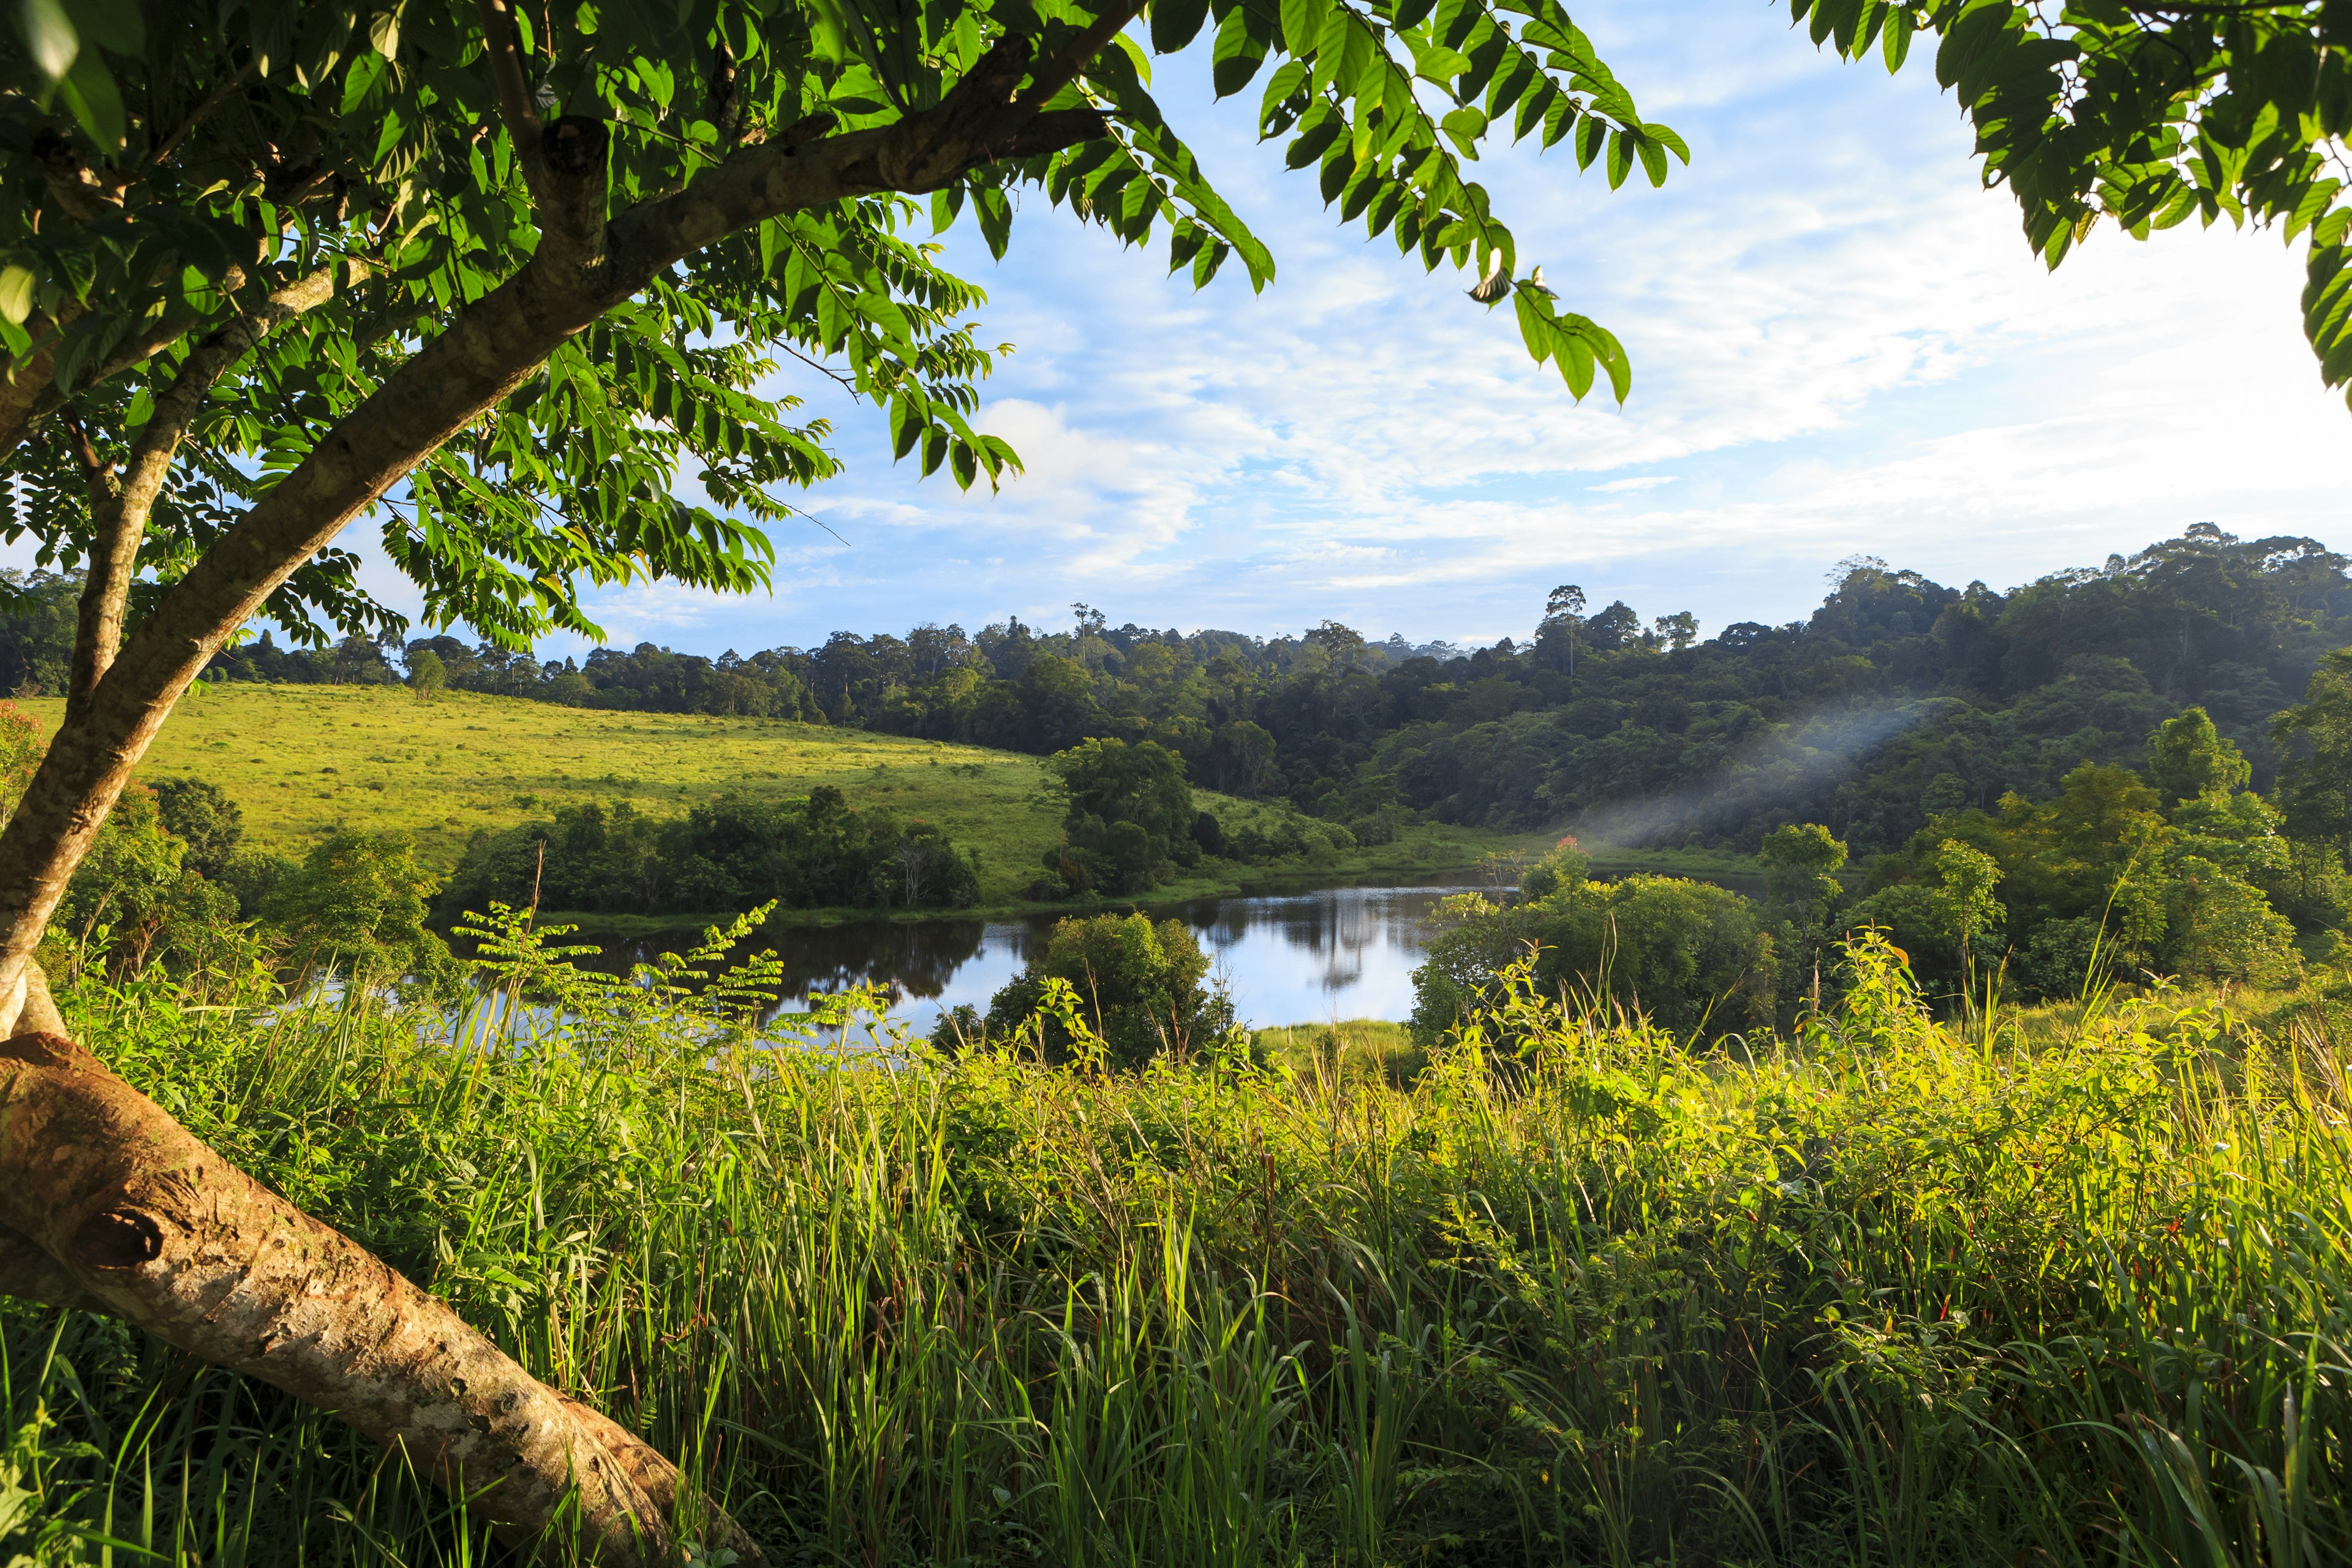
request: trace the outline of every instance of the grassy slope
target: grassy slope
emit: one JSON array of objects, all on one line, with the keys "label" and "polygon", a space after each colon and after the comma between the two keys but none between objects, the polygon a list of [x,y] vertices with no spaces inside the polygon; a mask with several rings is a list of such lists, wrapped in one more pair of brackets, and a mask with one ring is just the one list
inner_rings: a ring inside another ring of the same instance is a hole
[{"label": "grassy slope", "polygon": [[[1060,808],[1038,758],[1015,753],[779,721],[594,711],[472,693],[452,693],[428,704],[396,688],[232,685],[209,689],[181,703],[142,769],[143,778],[192,774],[219,784],[243,809],[249,845],[298,856],[318,837],[341,828],[407,831],[429,862],[446,868],[476,829],[510,826],[533,809],[587,800],[623,801],[667,816],[726,792],[793,797],[829,783],[856,804],[940,822],[958,844],[980,851],[984,903],[1006,906],[1039,874],[1043,853],[1060,840]],[[1347,874],[1448,869],[1516,841],[1475,830],[1426,827],[1397,845],[1313,870]],[[1199,792],[1228,826],[1276,815],[1268,806]],[[1230,876],[1204,875],[1164,890],[1171,898],[1228,889]],[[60,700],[21,703],[52,731],[63,711]]]}]

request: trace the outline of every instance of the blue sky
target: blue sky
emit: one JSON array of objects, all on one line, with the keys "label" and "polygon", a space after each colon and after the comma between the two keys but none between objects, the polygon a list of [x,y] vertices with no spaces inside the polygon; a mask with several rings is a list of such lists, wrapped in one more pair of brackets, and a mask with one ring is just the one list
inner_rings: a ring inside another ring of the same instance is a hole
[{"label": "blue sky", "polygon": [[[1203,292],[1032,195],[1000,266],[967,224],[946,237],[949,263],[989,289],[983,336],[1019,346],[988,386],[982,426],[1014,443],[1028,470],[992,498],[890,463],[880,420],[812,375],[784,384],[835,420],[849,472],[806,499],[826,526],[782,533],[775,594],[732,600],[658,586],[597,595],[592,608],[616,644],[651,640],[705,653],[818,642],[833,629],[899,630],[919,621],[1068,623],[1073,600],[1142,624],[1283,633],[1337,617],[1373,636],[1486,641],[1530,629],[1552,584],[1581,583],[1597,605],[1622,595],[1645,616],[1691,609],[1706,626],[1804,616],[1836,561],[1866,552],[1950,582],[2010,585],[2215,521],[2237,533],[2305,532],[2351,548],[2352,414],[2322,386],[2297,325],[2298,260],[2271,236],[2179,229],[2143,246],[2106,230],[2051,275],[2026,251],[2009,197],[1979,188],[1966,121],[1936,87],[1924,47],[1900,77],[1819,55],[1774,5],[1745,0],[1620,0],[1574,12],[1643,109],[1685,134],[1694,156],[1660,191],[1579,174],[1566,150],[1490,154],[1479,175],[1562,301],[1614,329],[1635,364],[1631,401],[1570,403],[1554,372],[1528,363],[1507,310],[1482,311],[1450,270],[1432,276],[1323,210],[1311,173],[1291,174],[1251,133],[1255,91],[1213,105],[1202,50],[1160,65],[1158,93],[1222,190],[1276,254],[1279,280],[1256,297],[1235,265]],[[370,575],[394,604],[415,600],[381,567]]]}]

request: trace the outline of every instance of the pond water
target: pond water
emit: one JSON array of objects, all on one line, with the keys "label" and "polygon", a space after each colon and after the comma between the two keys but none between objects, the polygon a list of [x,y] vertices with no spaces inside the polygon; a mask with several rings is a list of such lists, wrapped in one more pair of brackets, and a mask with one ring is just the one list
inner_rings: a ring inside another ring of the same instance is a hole
[{"label": "pond water", "polygon": [[[1465,883],[1441,886],[1334,888],[1211,900],[1147,908],[1152,920],[1177,918],[1190,924],[1231,990],[1240,1019],[1254,1026],[1362,1018],[1402,1020],[1413,1004],[1411,973],[1424,959],[1429,916],[1443,897],[1474,889]],[[889,986],[891,1015],[922,1032],[931,1029],[941,1011],[967,1004],[984,1014],[994,993],[1014,976],[1059,917],[1046,914],[1007,921],[858,921],[823,927],[777,926],[757,937],[752,949],[773,948],[786,966],[789,995],[835,991],[875,980]],[[619,936],[591,931],[575,939],[599,942],[614,968],[680,948],[699,935],[689,931]]]}]

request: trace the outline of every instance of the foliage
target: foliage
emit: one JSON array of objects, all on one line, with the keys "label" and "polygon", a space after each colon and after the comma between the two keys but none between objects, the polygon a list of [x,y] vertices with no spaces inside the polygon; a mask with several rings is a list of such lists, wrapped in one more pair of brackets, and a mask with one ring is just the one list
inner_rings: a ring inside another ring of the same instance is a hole
[{"label": "foliage", "polygon": [[289,960],[305,975],[333,970],[362,984],[412,980],[432,994],[446,993],[458,974],[445,941],[426,927],[430,899],[440,880],[417,862],[413,844],[397,834],[347,832],[328,837],[271,889],[260,913],[284,936]]},{"label": "foliage", "polygon": [[2273,5],[2202,5],[2082,0],[2053,8],[2028,0],[1793,1],[1791,14],[1821,43],[1855,58],[1878,48],[1891,71],[1900,68],[1915,31],[1939,34],[1934,72],[1972,118],[1987,184],[2005,184],[2021,205],[2027,241],[2053,268],[2105,218],[2140,240],[2188,219],[2273,228],[2288,243],[2307,239],[2304,323],[2326,385],[2352,383],[2352,205],[2346,202],[2345,142],[2352,134],[2352,22],[2340,0],[2287,0]]},{"label": "foliage", "polygon": [[1472,893],[1448,901],[1446,923],[1430,942],[1428,962],[1414,972],[1413,1037],[1425,1046],[1435,1042],[1479,1008],[1492,1006],[1523,962],[1539,993],[1652,1020],[1659,1029],[1693,1041],[1774,1026],[1780,956],[1754,901],[1725,888],[1680,879],[1639,874],[1612,882],[1588,881],[1558,858],[1544,870],[1552,879],[1548,891],[1500,908]]},{"label": "foliage", "polygon": [[194,777],[165,777],[152,784],[161,826],[184,846],[181,863],[188,869],[209,879],[219,880],[237,854],[243,837],[243,812],[216,784]]},{"label": "foliage", "polygon": [[[1981,1039],[1935,1026],[1883,944],[1857,950],[1840,1004],[1797,1038],[1710,1054],[1513,982],[1406,1087],[1371,1072],[1260,1071],[1228,1056],[1126,1073],[1073,1072],[997,1048],[945,1056],[862,1028],[837,1044],[808,1019],[754,1033],[758,974],[709,977],[731,1001],[565,973],[562,936],[505,925],[487,987],[557,988],[562,1005],[447,1016],[322,995],[240,1016],[186,1007],[170,985],[87,982],[64,998],[72,1021],[217,1148],[423,1280],[543,1376],[591,1393],[748,1523],[774,1561],[1281,1564],[1343,1562],[2043,1563],[2099,1568],[2128,1540],[2152,1563],[2331,1563],[2352,1553],[2352,1296],[2340,1240],[2352,1226],[2345,1045],[2319,1009],[2267,1034],[2208,1001],[2126,1005],[2053,1033],[2009,1013]],[[194,1365],[104,1316],[4,1304],[10,1431],[47,1402],[34,1486],[49,1514],[177,1562],[194,1553],[260,1568],[490,1561],[501,1550],[357,1435],[260,1384]]]},{"label": "foliage", "polygon": [[[1873,890],[1844,916],[1849,926],[1875,922],[1890,930],[1933,987],[1950,987],[1974,960],[1990,963],[2004,942],[2020,958],[2016,977],[2035,995],[2071,995],[2118,964],[2126,971],[2193,975],[2273,985],[2290,981],[2298,966],[2292,924],[2271,902],[2269,889],[2289,888],[2293,861],[2278,812],[2256,795],[2218,783],[2202,793],[2171,801],[2129,769],[2086,763],[2065,775],[2057,796],[2042,804],[2006,795],[1996,812],[1965,811],[1936,817],[1904,851],[1873,868]],[[2179,762],[2174,742],[2200,730],[2193,712],[2158,729],[2149,751],[2153,769]],[[2192,771],[2221,781],[2242,776],[2226,756],[2210,748]]]},{"label": "foliage", "polygon": [[[1220,982],[1211,983],[1210,963],[1189,928],[1178,920],[1153,922],[1139,913],[1059,921],[1017,976],[992,996],[984,1026],[995,1040],[1028,1038],[1048,1060],[1083,1058],[1090,1046],[1100,1052],[1104,1066],[1132,1068],[1164,1054],[1180,1059],[1215,1049],[1234,1028],[1234,1008]],[[1058,985],[1065,1003],[1045,1013]]]},{"label": "foliage", "polygon": [[2312,673],[2302,703],[2284,708],[2272,721],[2270,735],[2284,755],[2278,777],[2278,795],[2288,829],[2295,837],[2326,845],[2345,870],[2352,870],[2352,647],[2329,652]]},{"label": "foliage", "polygon": [[1046,765],[1066,792],[1067,847],[1047,853],[1047,864],[1072,890],[1133,893],[1171,879],[1176,866],[1196,863],[1201,850],[1193,831],[1197,815],[1181,758],[1150,741],[1130,745],[1116,738],[1091,740],[1049,758]]},{"label": "foliage", "polygon": [[965,908],[981,897],[977,865],[934,824],[852,807],[839,788],[820,784],[803,799],[780,802],[730,796],[695,806],[680,818],[651,818],[624,802],[609,807],[595,802],[559,807],[551,817],[474,836],[438,900],[447,919],[499,902],[572,911],[649,915],[744,910],[766,903],[793,908]]}]

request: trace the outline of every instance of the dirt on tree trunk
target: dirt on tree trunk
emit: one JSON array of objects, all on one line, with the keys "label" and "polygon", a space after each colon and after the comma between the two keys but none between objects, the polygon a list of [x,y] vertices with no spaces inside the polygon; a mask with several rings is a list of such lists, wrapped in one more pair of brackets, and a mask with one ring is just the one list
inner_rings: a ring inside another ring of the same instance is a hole
[{"label": "dirt on tree trunk", "polygon": [[685,1537],[758,1563],[759,1551],[722,1512],[679,1521],[680,1475],[664,1457],[605,1415],[542,1384],[442,1302],[340,1232],[301,1213],[215,1152],[65,1035],[36,970],[17,1033],[0,1046],[0,1292],[114,1313],[205,1361],[275,1385],[347,1421],[378,1443],[403,1447],[415,1465],[513,1540],[567,1528],[609,1568],[647,1568],[677,1560]]}]

